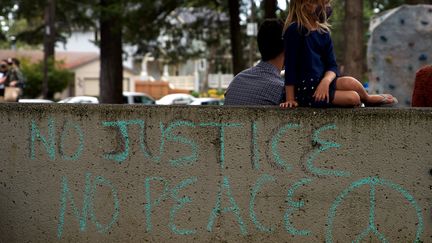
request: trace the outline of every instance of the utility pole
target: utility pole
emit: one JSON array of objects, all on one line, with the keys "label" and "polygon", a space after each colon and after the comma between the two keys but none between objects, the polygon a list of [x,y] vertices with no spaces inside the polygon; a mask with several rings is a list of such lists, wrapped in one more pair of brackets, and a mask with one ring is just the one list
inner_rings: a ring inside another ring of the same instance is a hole
[{"label": "utility pole", "polygon": [[55,35],[56,37],[55,30],[55,4],[56,6],[55,0],[47,0],[47,4],[45,8],[44,15],[45,28],[44,35],[44,76],[42,88],[42,93],[44,98],[47,99],[49,94],[48,85],[48,76],[49,66],[54,65],[55,43]]}]

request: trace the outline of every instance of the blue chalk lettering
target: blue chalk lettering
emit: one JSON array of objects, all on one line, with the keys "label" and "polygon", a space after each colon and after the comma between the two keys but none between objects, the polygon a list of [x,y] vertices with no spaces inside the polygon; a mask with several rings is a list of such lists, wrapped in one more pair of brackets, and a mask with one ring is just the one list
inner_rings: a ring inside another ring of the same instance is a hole
[{"label": "blue chalk lettering", "polygon": [[[151,233],[152,229],[152,211],[153,207],[160,205],[161,201],[166,200],[169,195],[169,185],[168,181],[161,177],[147,177],[145,180],[145,193],[146,201],[145,205],[146,225],[146,231]],[[151,181],[158,181],[163,183],[164,184],[164,188],[162,194],[153,202],[152,203],[151,196],[151,189],[150,187]]]},{"label": "blue chalk lettering", "polygon": [[[57,229],[57,236],[59,239],[62,237],[64,226],[64,221],[67,204],[68,200],[72,208],[73,214],[79,221],[80,229],[81,232],[86,231],[88,214],[90,213],[91,221],[95,224],[97,229],[100,233],[104,233],[108,231],[118,219],[120,213],[119,208],[119,202],[118,195],[117,191],[113,185],[110,181],[100,176],[96,177],[94,181],[92,187],[91,178],[91,173],[86,173],[85,178],[85,188],[81,213],[79,211],[77,207],[72,193],[69,188],[68,182],[66,177],[62,176],[62,185],[60,201],[60,206],[59,221]],[[98,185],[105,185],[110,187],[114,202],[114,212],[111,219],[110,223],[104,226],[97,221],[94,209],[94,205],[93,203],[97,189]]]},{"label": "blue chalk lettering", "polygon": [[255,170],[259,170],[260,166],[259,162],[260,156],[258,146],[258,127],[256,122],[253,122],[252,125],[252,152],[252,161],[253,167]]},{"label": "blue chalk lettering", "polygon": [[[165,151],[164,149],[165,145],[166,131],[164,124],[161,122],[160,121],[159,128],[160,126],[161,135],[159,147],[159,155],[152,158],[155,163],[159,164],[163,155]],[[145,152],[145,155],[148,159],[149,155],[149,154]],[[144,151],[144,149],[143,142],[141,142],[142,146],[141,146]]]},{"label": "blue chalk lettering", "polygon": [[171,123],[169,127],[164,131],[164,135],[166,136],[166,140],[169,141],[181,143],[185,144],[191,147],[192,152],[191,155],[176,159],[170,159],[170,164],[175,167],[183,166],[188,165],[192,165],[197,161],[198,157],[198,145],[193,141],[189,139],[182,136],[178,136],[173,134],[173,130],[179,127],[190,127],[195,128],[196,126],[194,123],[186,121],[177,121],[172,123]]},{"label": "blue chalk lettering", "polygon": [[[75,161],[79,159],[81,155],[84,148],[84,134],[81,128],[78,124],[72,124],[74,123],[68,121],[65,125],[62,132],[60,142],[60,155],[61,153],[63,159],[68,160]],[[74,154],[70,156],[66,155],[64,146],[65,140],[66,135],[67,137],[67,128],[73,128],[78,135],[79,137],[78,146],[75,153]]]},{"label": "blue chalk lettering", "polygon": [[[111,181],[108,180],[101,176],[97,176],[99,177],[96,177],[93,183],[93,188],[90,202],[92,206],[90,208],[90,217],[92,221],[96,226],[98,232],[102,233],[106,233],[118,220],[120,212],[119,205],[118,193],[116,189],[113,185]],[[94,207],[94,200],[97,189],[97,186],[103,186],[103,185],[107,186],[111,188],[111,194],[113,198],[114,204],[114,211],[111,218],[111,221],[106,225],[105,226],[98,222],[95,214]]]},{"label": "blue chalk lettering", "polygon": [[128,121],[101,122],[104,127],[118,127],[124,143],[124,149],[122,152],[116,153],[117,154],[113,153],[104,154],[104,158],[108,160],[113,160],[119,163],[120,164],[128,158],[130,149],[130,144],[128,130],[128,126],[131,125],[138,125],[143,128],[144,126],[144,121],[140,120],[130,120]]},{"label": "blue chalk lettering", "polygon": [[80,231],[85,231],[86,229],[87,221],[88,209],[91,205],[90,206],[91,194],[91,180],[90,182],[91,173],[86,173],[85,180],[85,188],[83,201],[81,214],[76,206],[75,201],[73,195],[70,191],[68,184],[67,178],[63,175],[62,180],[60,203],[59,221],[57,229],[57,237],[60,239],[63,233],[65,212],[66,212],[67,202],[69,201],[73,211],[73,215],[78,219],[80,227]]},{"label": "blue chalk lettering", "polygon": [[353,242],[360,242],[371,233],[375,235],[381,242],[388,242],[384,235],[378,231],[375,221],[376,195],[376,186],[383,186],[393,190],[401,194],[410,204],[416,210],[417,222],[417,228],[415,242],[421,242],[420,238],[423,233],[424,226],[422,210],[412,195],[401,186],[390,181],[376,177],[368,177],[354,182],[339,194],[329,209],[327,220],[326,235],[326,242],[331,243],[333,242],[333,226],[337,211],[337,209],[347,196],[356,189],[357,189],[365,185],[370,185],[370,192],[369,196],[370,204],[369,218],[368,227],[359,235],[356,238]]},{"label": "blue chalk lettering", "polygon": [[55,150],[55,122],[53,118],[49,118],[48,121],[48,138],[42,136],[40,131],[35,121],[33,119],[31,122],[31,134],[30,149],[31,153],[30,156],[33,161],[35,158],[35,145],[36,139],[41,141],[43,145],[44,145],[49,157],[51,160],[55,160],[56,151]]},{"label": "blue chalk lettering", "polygon": [[278,146],[280,141],[285,134],[291,129],[296,129],[302,127],[298,124],[293,124],[289,123],[281,128],[278,132],[272,139],[271,145],[272,153],[276,163],[282,167],[287,171],[291,171],[292,167],[292,166],[282,159],[280,154],[278,150]]},{"label": "blue chalk lettering", "polygon": [[203,127],[216,127],[220,128],[220,164],[222,169],[226,168],[225,167],[225,128],[230,127],[242,127],[243,125],[239,123],[217,123],[212,122],[208,123],[201,123],[200,126]]},{"label": "blue chalk lettering", "polygon": [[272,176],[265,174],[264,173],[257,181],[251,192],[251,198],[249,206],[250,213],[250,217],[257,229],[263,232],[270,233],[274,230],[273,227],[267,227],[261,224],[257,218],[254,207],[255,207],[255,201],[257,193],[261,190],[262,185],[266,183],[267,182],[274,182],[275,178]]},{"label": "blue chalk lettering", "polygon": [[309,157],[306,164],[307,169],[312,173],[316,175],[326,176],[349,177],[352,173],[338,170],[323,169],[315,167],[314,162],[320,153],[324,152],[332,148],[340,148],[341,146],[342,145],[332,142],[323,140],[319,138],[320,134],[325,131],[330,130],[335,130],[337,129],[336,125],[333,124],[322,127],[314,132],[313,137],[313,142],[314,142],[320,145],[320,147],[313,152]]},{"label": "blue chalk lettering", "polygon": [[298,202],[293,199],[295,193],[299,188],[308,184],[312,182],[312,179],[306,178],[304,178],[297,182],[288,190],[287,195],[287,202],[290,207],[286,211],[284,217],[285,228],[290,235],[304,236],[308,236],[312,233],[308,230],[299,230],[294,227],[291,222],[290,217],[293,213],[304,207],[304,202],[302,201],[298,201]]},{"label": "blue chalk lettering", "polygon": [[178,193],[179,195],[179,191],[188,186],[193,184],[197,181],[197,177],[191,177],[191,178],[184,180],[173,188],[171,192],[171,196],[173,200],[177,202],[171,209],[170,211],[169,226],[172,231],[176,234],[181,235],[188,235],[195,234],[197,230],[178,229],[174,222],[175,222],[175,218],[177,211],[178,211],[187,203],[189,203],[193,201],[189,197],[185,196],[181,198],[179,198]]},{"label": "blue chalk lettering", "polygon": [[[237,221],[239,225],[242,236],[247,234],[247,230],[246,225],[245,225],[240,213],[240,209],[232,195],[229,182],[227,177],[225,176],[224,176],[216,200],[216,204],[212,211],[208,222],[207,229],[211,233],[216,218],[222,213],[233,212],[236,217]],[[226,195],[227,195],[229,199],[230,207],[228,207],[221,209],[221,199],[223,191],[226,191]]]}]

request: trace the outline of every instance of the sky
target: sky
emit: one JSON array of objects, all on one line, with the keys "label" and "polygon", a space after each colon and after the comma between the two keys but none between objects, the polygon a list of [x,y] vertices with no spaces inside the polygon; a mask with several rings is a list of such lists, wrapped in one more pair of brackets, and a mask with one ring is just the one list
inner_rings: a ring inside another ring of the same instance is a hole
[{"label": "sky", "polygon": [[282,10],[286,10],[287,5],[286,7],[286,1],[284,0],[278,0],[278,5]]}]

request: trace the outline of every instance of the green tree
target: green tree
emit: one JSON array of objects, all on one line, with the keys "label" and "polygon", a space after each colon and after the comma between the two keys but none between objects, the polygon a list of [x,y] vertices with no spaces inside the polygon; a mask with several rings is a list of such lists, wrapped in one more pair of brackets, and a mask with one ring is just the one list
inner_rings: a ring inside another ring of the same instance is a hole
[{"label": "green tree", "polygon": [[[24,96],[28,98],[35,98],[39,97],[42,91],[43,76],[43,71],[44,65],[43,61],[33,64],[28,61],[24,60],[22,62],[21,70],[26,80],[24,91]],[[48,74],[48,84],[49,90],[47,98],[49,99],[53,99],[55,93],[64,91],[68,86],[68,85],[74,81],[74,74],[67,70],[62,68],[63,63],[59,62],[54,63],[56,64],[51,63],[48,67],[49,67]]]}]

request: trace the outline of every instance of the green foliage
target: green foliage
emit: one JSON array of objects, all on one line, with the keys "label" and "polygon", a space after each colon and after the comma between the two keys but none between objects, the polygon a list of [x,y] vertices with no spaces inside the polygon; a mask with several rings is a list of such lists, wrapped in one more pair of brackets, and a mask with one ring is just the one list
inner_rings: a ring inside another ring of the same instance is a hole
[{"label": "green foliage", "polygon": [[200,95],[200,93],[195,91],[193,91],[190,93],[193,97],[198,98]]},{"label": "green foliage", "polygon": [[[25,87],[24,92],[24,96],[30,98],[35,98],[40,96],[42,92],[43,74],[43,61],[34,64],[27,61],[23,59],[21,70],[26,79]],[[54,66],[51,60],[51,64],[49,64],[48,75],[48,85],[49,93],[48,95],[50,99],[53,99],[55,93],[64,91],[68,85],[74,81],[74,74],[66,69],[61,68],[62,64],[61,62],[56,62]]]}]

